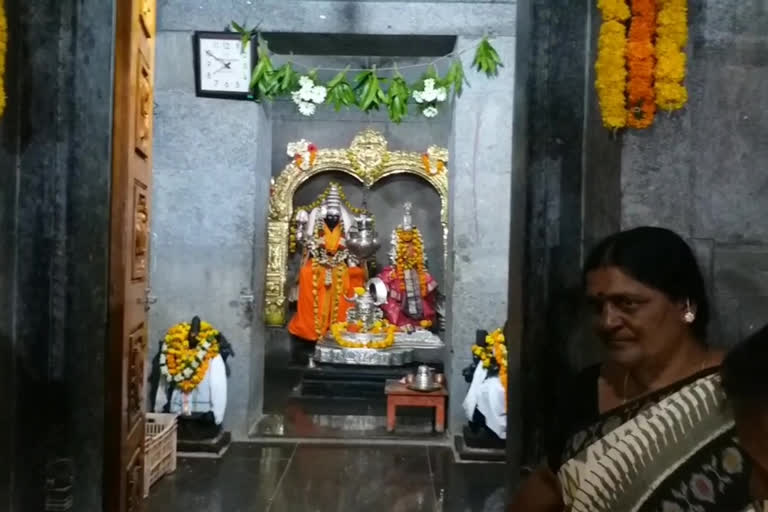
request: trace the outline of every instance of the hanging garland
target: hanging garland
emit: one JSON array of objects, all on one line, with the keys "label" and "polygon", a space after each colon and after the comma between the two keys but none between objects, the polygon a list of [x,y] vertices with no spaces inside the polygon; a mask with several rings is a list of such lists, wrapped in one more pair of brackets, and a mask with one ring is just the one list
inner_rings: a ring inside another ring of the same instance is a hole
[{"label": "hanging garland", "polygon": [[[391,121],[399,123],[407,116],[409,102],[415,102],[424,118],[432,118],[438,114],[438,104],[447,100],[449,95],[460,96],[463,86],[467,82],[459,55],[463,51],[447,55],[436,60],[453,59],[448,71],[442,78],[438,75],[433,65],[429,65],[426,73],[415,84],[409,85],[396,67],[392,69],[392,76],[382,76],[375,66],[370,69],[360,70],[351,83],[348,77],[349,67],[340,71],[326,84],[320,83],[314,71],[304,75],[298,74],[293,68],[293,63],[289,62],[278,68],[273,66],[265,43],[258,44],[258,60],[251,76],[250,87],[255,101],[273,101],[282,97],[291,97],[301,114],[308,117],[314,115],[318,106],[324,103],[332,106],[336,110],[355,107],[366,113],[386,109]],[[489,78],[495,78],[503,64],[499,55],[488,39],[484,37],[476,47],[472,67]],[[232,27],[240,36],[244,47],[247,42],[258,37],[257,31],[232,22]]]},{"label": "hanging garland", "polygon": [[0,119],[3,116],[6,105],[6,98],[4,78],[5,74],[8,35],[7,30],[7,19],[3,2],[0,0]]},{"label": "hanging garland", "polygon": [[682,108],[687,101],[688,95],[684,83],[686,72],[686,54],[683,52],[688,40],[687,10],[686,0],[657,0],[659,7],[657,22],[656,41],[657,64],[655,89],[657,106],[662,110],[671,111]]},{"label": "hanging garland", "polygon": [[653,123],[655,112],[655,98],[653,85],[655,64],[653,40],[656,14],[654,0],[631,0],[632,15],[629,32],[629,41],[627,47],[628,73],[627,96],[629,110],[627,123],[629,127],[639,129],[647,128]]},{"label": "hanging garland", "polygon": [[596,86],[604,127],[614,130],[622,128],[626,125],[627,115],[625,95],[626,79],[627,74],[625,61],[626,43],[626,29],[625,22],[630,17],[630,12],[624,0],[598,0],[598,8],[602,11],[603,21],[600,29],[597,60],[595,67],[596,73]]},{"label": "hanging garland", "polygon": [[688,36],[687,21],[687,0],[597,0],[603,19],[600,31],[596,64],[596,87],[604,126],[614,131],[626,127],[641,129],[648,128],[653,124],[657,107],[663,110],[670,111],[682,108],[687,100],[687,91],[684,86],[686,58],[684,51]]}]

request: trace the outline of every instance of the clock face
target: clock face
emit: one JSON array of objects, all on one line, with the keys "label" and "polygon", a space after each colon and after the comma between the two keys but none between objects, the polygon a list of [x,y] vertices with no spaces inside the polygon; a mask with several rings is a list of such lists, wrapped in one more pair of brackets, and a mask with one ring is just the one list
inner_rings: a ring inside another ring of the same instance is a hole
[{"label": "clock face", "polygon": [[249,90],[252,60],[251,43],[247,43],[244,50],[240,40],[234,39],[218,39],[201,37],[199,41],[200,89],[207,92],[230,93],[240,93],[247,94]]}]

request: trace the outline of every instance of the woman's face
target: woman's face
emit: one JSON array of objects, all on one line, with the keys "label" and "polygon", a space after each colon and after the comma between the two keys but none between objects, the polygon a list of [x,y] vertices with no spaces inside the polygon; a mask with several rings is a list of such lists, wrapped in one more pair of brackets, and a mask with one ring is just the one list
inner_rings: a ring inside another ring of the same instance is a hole
[{"label": "woman's face", "polygon": [[665,294],[632,278],[617,267],[608,266],[596,269],[587,274],[586,283],[586,292],[591,311],[594,330],[603,342],[610,360],[620,365],[630,367],[662,359],[676,349],[684,339],[689,329],[683,320],[685,305],[671,301]]}]

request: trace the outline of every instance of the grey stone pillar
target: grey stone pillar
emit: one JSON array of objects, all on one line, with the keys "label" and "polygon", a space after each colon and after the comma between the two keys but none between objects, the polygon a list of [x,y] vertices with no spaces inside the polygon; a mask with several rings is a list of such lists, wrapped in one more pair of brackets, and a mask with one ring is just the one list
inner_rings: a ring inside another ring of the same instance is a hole
[{"label": "grey stone pillar", "polygon": [[[447,278],[448,314],[447,337],[450,352],[448,362],[450,401],[449,429],[457,434],[466,421],[461,405],[468,386],[461,376],[461,370],[471,362],[470,346],[474,343],[476,329],[492,330],[505,324],[507,314],[511,192],[512,184],[512,133],[514,102],[515,54],[515,36],[502,36],[492,40],[504,63],[497,78],[490,80],[470,69],[474,51],[464,52],[462,59],[471,85],[455,103],[450,170],[450,214],[449,255],[446,274]],[[457,43],[458,50],[475,46],[481,39],[476,37],[459,37]]]}]

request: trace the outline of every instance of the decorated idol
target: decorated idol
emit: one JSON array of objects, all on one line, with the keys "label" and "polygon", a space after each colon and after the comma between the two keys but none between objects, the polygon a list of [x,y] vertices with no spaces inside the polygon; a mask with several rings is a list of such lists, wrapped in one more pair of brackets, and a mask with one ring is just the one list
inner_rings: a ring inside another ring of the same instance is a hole
[{"label": "decorated idol", "polygon": [[153,408],[155,412],[176,413],[187,419],[196,419],[203,423],[220,426],[223,422],[227,401],[227,381],[228,375],[227,358],[234,355],[230,345],[221,333],[208,323],[195,316],[190,323],[180,323],[170,328],[161,343],[159,352],[153,362],[153,370],[151,380],[154,403]]},{"label": "decorated idol", "polygon": [[353,296],[355,288],[363,286],[366,275],[355,258],[347,249],[348,235],[354,224],[352,215],[343,203],[340,187],[331,183],[320,206],[314,208],[309,212],[299,211],[296,218],[296,241],[303,246],[302,262],[298,280],[297,311],[287,327],[290,333],[304,340],[315,342],[323,337],[334,323],[344,321],[351,304],[344,298]]},{"label": "decorated idol", "polygon": [[507,348],[505,336],[502,329],[498,329],[489,334],[484,331],[478,332],[482,334],[471,349],[473,358],[472,364],[463,371],[465,378],[470,382],[470,386],[462,405],[468,420],[473,431],[484,430],[499,439],[506,439],[507,413],[507,381],[508,377]]},{"label": "decorated idol", "polygon": [[382,306],[385,316],[389,322],[399,327],[428,328],[434,325],[436,318],[437,281],[427,272],[427,261],[420,230],[413,225],[411,212],[412,208],[411,203],[404,203],[404,222],[392,232],[390,259],[391,264],[383,269],[379,276],[387,288],[387,301]]}]

